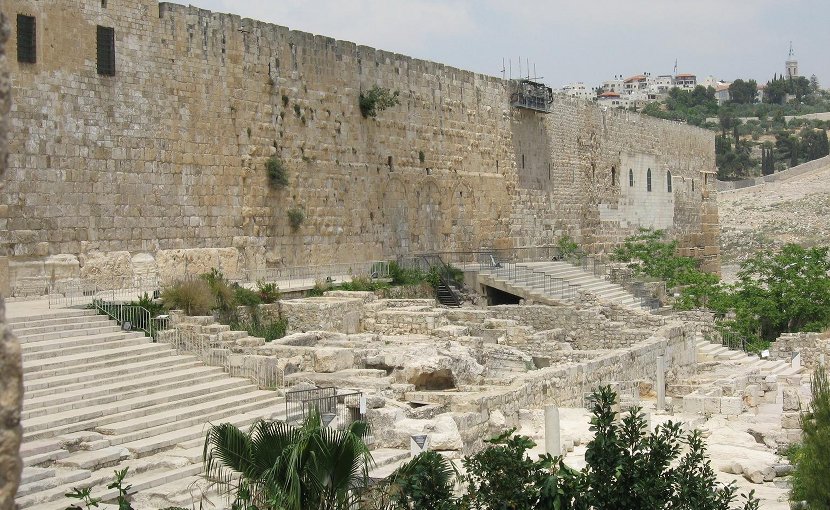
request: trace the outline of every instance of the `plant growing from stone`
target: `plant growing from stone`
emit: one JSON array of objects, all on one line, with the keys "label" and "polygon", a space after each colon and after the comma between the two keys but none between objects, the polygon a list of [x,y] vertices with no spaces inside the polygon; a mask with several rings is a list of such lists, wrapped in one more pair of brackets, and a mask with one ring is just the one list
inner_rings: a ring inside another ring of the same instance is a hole
[{"label": "plant growing from stone", "polygon": [[302,209],[297,207],[293,207],[287,211],[287,215],[292,232],[297,232],[305,219],[305,215]]},{"label": "plant growing from stone", "polygon": [[359,105],[361,113],[364,118],[376,118],[378,113],[390,107],[400,104],[399,95],[399,91],[392,92],[387,88],[383,88],[375,85],[365,93],[361,92],[359,98]]},{"label": "plant growing from stone", "polygon": [[270,187],[274,189],[281,189],[288,185],[288,179],[286,170],[283,163],[279,158],[272,156],[266,162],[266,170]]}]

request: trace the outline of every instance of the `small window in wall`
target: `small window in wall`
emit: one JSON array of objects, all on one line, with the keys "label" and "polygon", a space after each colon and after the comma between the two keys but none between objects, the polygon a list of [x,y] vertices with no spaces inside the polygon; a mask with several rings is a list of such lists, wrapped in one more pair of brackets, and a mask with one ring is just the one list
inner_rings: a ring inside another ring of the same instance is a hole
[{"label": "small window in wall", "polygon": [[695,190],[695,182],[693,179],[691,182],[691,191],[694,192]]},{"label": "small window in wall", "polygon": [[647,183],[647,191],[650,192],[652,191],[652,176],[650,168],[647,171],[647,177],[646,175]]},{"label": "small window in wall", "polygon": [[634,178],[633,169],[630,169],[629,172],[629,186],[632,187],[634,186]]},{"label": "small window in wall", "polygon": [[614,186],[616,185],[616,170],[614,166],[612,166],[611,171],[611,185]]},{"label": "small window in wall", "polygon": [[17,19],[17,56],[18,62],[25,63],[36,63],[36,17],[18,14]]},{"label": "small window in wall", "polygon": [[107,8],[107,0],[101,0],[101,7],[103,8]]},{"label": "small window in wall", "polygon": [[671,172],[667,172],[667,192],[671,193],[672,191],[672,176]]},{"label": "small window in wall", "polygon": [[99,75],[115,76],[115,42],[114,29],[110,27],[97,26],[97,70]]},{"label": "small window in wall", "polygon": [[522,169],[526,168],[525,167],[525,156],[523,153],[522,158]]}]

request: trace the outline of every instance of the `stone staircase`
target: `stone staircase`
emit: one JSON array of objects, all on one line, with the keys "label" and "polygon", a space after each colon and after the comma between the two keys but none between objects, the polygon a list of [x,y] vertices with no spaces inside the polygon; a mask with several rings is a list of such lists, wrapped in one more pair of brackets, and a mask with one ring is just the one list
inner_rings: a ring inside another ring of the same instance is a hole
[{"label": "stone staircase", "polygon": [[602,301],[611,302],[634,309],[648,309],[641,305],[640,299],[636,297],[623,287],[596,276],[589,272],[565,262],[557,261],[537,262],[517,263],[516,266],[520,268],[526,268],[530,271],[518,272],[518,276],[514,278],[505,277],[506,272],[493,269],[482,271],[489,278],[525,290],[529,296],[538,295],[559,299],[558,295],[546,293],[545,285],[536,278],[528,274],[531,271],[544,274],[553,278],[559,278],[571,285],[576,285],[578,290],[594,296]]},{"label": "stone staircase", "polygon": [[[202,470],[202,449],[208,423],[231,422],[243,428],[259,418],[280,418],[284,413],[281,396],[272,391],[259,390],[246,379],[229,377],[221,368],[206,366],[194,357],[179,355],[166,344],[154,343],[140,333],[124,332],[113,322],[91,310],[60,310],[8,321],[20,340],[23,354],[25,397],[22,415],[24,435],[21,451],[25,468],[15,502],[23,509],[64,509],[68,502],[63,495],[76,487],[96,486],[93,495],[108,500],[117,494],[106,488],[116,469],[130,468],[126,482],[142,496],[157,494],[163,499],[166,491],[174,492],[197,479]],[[180,504],[190,507],[190,497]]]},{"label": "stone staircase", "polygon": [[766,376],[772,375],[786,377],[801,375],[804,371],[803,367],[793,367],[790,363],[780,360],[767,360],[738,350],[734,350],[720,344],[707,341],[702,336],[698,336],[696,342],[697,362],[715,361],[728,362],[729,366],[740,372],[756,371],[760,374]]}]

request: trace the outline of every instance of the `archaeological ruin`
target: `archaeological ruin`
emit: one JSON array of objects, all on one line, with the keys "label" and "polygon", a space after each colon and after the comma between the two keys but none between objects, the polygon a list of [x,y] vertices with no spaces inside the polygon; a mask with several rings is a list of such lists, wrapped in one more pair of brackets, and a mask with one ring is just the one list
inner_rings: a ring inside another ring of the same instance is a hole
[{"label": "archaeological ruin", "polygon": [[[501,79],[237,16],[153,0],[4,0],[0,9],[10,28],[0,74],[0,106],[0,143],[8,136],[8,157],[0,189],[0,294],[10,297],[0,319],[0,509],[65,509],[67,491],[84,486],[110,504],[118,494],[108,487],[115,469],[129,468],[135,509],[224,504],[202,476],[206,424],[228,422],[243,428],[262,418],[297,422],[316,409],[329,427],[366,419],[372,426],[373,478],[383,478],[413,454],[415,439],[453,460],[481,449],[485,439],[512,426],[545,446],[544,406],[560,406],[562,455],[578,468],[590,438],[586,398],[600,385],[612,385],[624,404],[642,404],[652,426],[672,419],[705,432],[720,480],[756,490],[767,508],[785,508],[791,469],[781,452],[800,437],[799,408],[809,393],[806,375],[830,349],[824,335],[786,335],[764,360],[729,347],[706,311],[676,312],[660,306],[667,289],[658,282],[632,283],[625,267],[608,263],[606,256],[627,237],[645,228],[660,229],[679,242],[679,253],[699,259],[704,270],[720,272],[719,224],[713,132],[554,95],[542,83]],[[175,283],[196,281],[209,272],[251,293],[272,282],[283,292],[268,303],[229,307],[240,322],[282,320],[285,332],[268,341],[214,314],[170,310],[154,316],[133,302],[145,291],[147,307]],[[402,268],[456,269],[457,290],[440,274],[437,293],[418,287],[362,291],[329,288],[355,280],[389,283],[393,260]],[[394,99],[374,112],[366,99],[376,92]],[[563,257],[565,241],[573,243],[574,258]]]}]

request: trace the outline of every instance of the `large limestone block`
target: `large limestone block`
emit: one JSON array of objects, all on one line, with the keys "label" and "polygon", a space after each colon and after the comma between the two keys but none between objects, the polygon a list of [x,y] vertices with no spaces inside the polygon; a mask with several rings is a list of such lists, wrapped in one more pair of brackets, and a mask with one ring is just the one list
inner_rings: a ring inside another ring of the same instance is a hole
[{"label": "large limestone block", "polygon": [[52,281],[56,281],[68,279],[74,279],[80,277],[80,261],[76,256],[69,254],[60,254],[47,257],[44,262],[44,269],[47,277]]},{"label": "large limestone block", "polygon": [[354,353],[351,349],[347,349],[319,347],[314,350],[314,372],[330,373],[339,371],[349,369],[354,367],[355,359]]},{"label": "large limestone block", "polygon": [[408,447],[411,436],[425,434],[429,436],[429,449],[437,451],[444,451],[463,450],[463,441],[458,426],[450,414],[442,414],[431,420],[405,419],[399,421],[394,424],[397,437],[396,446],[400,448]]},{"label": "large limestone block", "polygon": [[114,252],[94,252],[80,255],[80,273],[81,277],[95,282],[99,287],[107,289],[114,288],[121,288],[133,285],[132,258],[128,251],[116,251]]},{"label": "large limestone block", "polygon": [[156,261],[152,254],[146,253],[138,253],[132,256],[131,262],[134,274],[144,276],[156,275],[158,271]]},{"label": "large limestone block", "polygon": [[385,349],[377,354],[367,357],[367,365],[394,368],[393,374],[398,381],[413,384],[417,389],[434,390],[450,389],[462,384],[477,384],[484,372],[485,367],[478,363],[471,349],[456,342],[449,341],[441,344],[407,346]]}]

